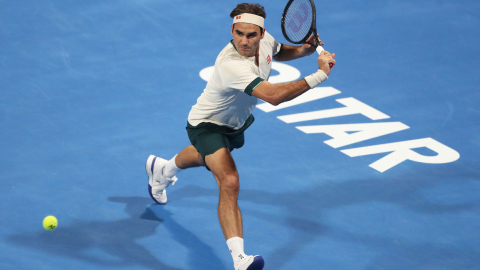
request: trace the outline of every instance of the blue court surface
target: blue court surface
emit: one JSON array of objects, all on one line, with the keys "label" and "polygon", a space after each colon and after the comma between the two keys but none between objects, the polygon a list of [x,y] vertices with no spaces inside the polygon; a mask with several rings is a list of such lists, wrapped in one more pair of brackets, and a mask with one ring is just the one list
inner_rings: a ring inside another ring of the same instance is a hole
[{"label": "blue court surface", "polygon": [[[241,1],[225,0],[161,0],[75,1],[71,0],[0,1],[0,187],[1,191],[0,230],[0,269],[234,269],[217,217],[218,191],[214,177],[202,167],[180,172],[177,183],[169,189],[169,203],[157,206],[148,196],[144,161],[152,154],[169,159],[190,143],[185,130],[188,112],[204,88],[216,56],[231,39],[229,12]],[[430,269],[441,270],[480,269],[480,50],[480,2],[471,0],[317,1],[318,29],[327,50],[336,54],[337,64],[326,82],[295,101],[275,108],[261,102],[254,111],[255,122],[246,132],[246,146],[233,152],[240,175],[241,187],[239,202],[243,215],[246,254],[261,254],[265,259],[265,269],[390,269],[397,270]],[[308,75],[317,70],[316,56],[274,64],[271,82],[288,82]],[[266,28],[278,41],[286,43],[279,25],[286,0],[258,0],[267,10]],[[53,231],[43,230],[42,221],[47,214],[57,216],[60,225]]]}]

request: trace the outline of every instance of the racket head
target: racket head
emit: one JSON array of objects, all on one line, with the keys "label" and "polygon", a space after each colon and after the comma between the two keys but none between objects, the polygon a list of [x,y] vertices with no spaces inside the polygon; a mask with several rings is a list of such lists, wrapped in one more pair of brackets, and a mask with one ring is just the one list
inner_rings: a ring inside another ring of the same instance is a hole
[{"label": "racket head", "polygon": [[[294,44],[303,44],[309,37],[313,32],[316,36],[316,15],[315,6],[313,0],[289,0],[284,10],[282,17],[281,26],[282,32],[285,38],[290,42]],[[316,41],[314,45],[318,45],[318,41]]]}]

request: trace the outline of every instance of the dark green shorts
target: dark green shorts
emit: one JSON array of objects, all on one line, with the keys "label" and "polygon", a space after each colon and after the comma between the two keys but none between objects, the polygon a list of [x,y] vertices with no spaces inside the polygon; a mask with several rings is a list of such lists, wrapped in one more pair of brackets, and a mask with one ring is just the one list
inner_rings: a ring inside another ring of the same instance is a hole
[{"label": "dark green shorts", "polygon": [[244,144],[244,132],[254,121],[253,115],[250,115],[243,126],[238,131],[227,127],[221,126],[211,123],[203,122],[196,126],[192,126],[188,121],[186,129],[191,143],[201,155],[204,161],[206,156],[214,153],[221,148],[227,148],[231,151],[236,148],[241,148]]}]

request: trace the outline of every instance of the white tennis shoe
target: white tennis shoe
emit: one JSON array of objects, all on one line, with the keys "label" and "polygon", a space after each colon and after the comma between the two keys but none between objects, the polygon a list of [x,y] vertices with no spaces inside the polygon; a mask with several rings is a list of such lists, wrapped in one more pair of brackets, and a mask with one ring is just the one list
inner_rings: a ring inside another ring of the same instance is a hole
[{"label": "white tennis shoe", "polygon": [[166,188],[171,184],[173,185],[178,180],[176,176],[170,178],[164,177],[163,173],[167,160],[157,157],[153,155],[150,155],[146,163],[146,172],[149,179],[148,190],[151,197],[154,201],[160,204],[165,204],[167,201],[167,197]]},{"label": "white tennis shoe", "polygon": [[234,264],[235,270],[262,270],[264,267],[264,261],[262,257],[263,256],[258,255],[252,256],[253,255],[249,255],[240,260],[234,260]]}]

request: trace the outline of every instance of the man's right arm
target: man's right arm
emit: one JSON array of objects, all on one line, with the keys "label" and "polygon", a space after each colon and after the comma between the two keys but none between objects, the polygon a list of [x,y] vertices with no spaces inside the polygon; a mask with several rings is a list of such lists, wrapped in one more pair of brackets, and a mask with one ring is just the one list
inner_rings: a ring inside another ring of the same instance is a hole
[{"label": "man's right arm", "polygon": [[[300,46],[295,46],[291,45],[283,44],[279,53],[272,58],[276,61],[288,61],[296,59],[313,54],[316,50],[315,46],[309,45],[314,43],[314,36],[312,35],[307,39],[306,43],[305,43]],[[324,45],[324,43],[320,40],[317,41],[321,44],[319,45]]]},{"label": "man's right arm", "polygon": [[[301,80],[293,82],[277,84],[272,84],[267,81],[262,82],[253,90],[252,95],[257,97],[275,106],[287,101],[291,100],[299,96],[305,92],[312,88],[309,84],[306,79],[301,79]],[[323,71],[324,75],[321,71],[316,72],[322,76],[329,75],[331,70],[329,66],[329,62],[335,63],[334,59],[335,55],[325,51],[323,51],[318,58],[319,70]],[[321,79],[325,80],[329,77],[324,77]]]},{"label": "man's right arm", "polygon": [[303,79],[294,82],[277,84],[272,84],[267,81],[262,82],[253,90],[252,95],[258,97],[264,101],[276,106],[282,103],[293,99],[302,94],[310,89],[310,87],[307,83],[305,79]]}]

